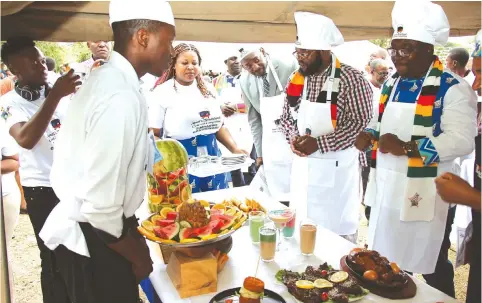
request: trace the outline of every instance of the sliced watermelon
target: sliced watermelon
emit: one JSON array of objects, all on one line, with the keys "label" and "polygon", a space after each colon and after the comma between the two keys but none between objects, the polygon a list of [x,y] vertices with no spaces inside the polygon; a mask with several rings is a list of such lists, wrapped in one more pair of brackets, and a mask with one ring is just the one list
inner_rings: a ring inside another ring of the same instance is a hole
[{"label": "sliced watermelon", "polygon": [[177,212],[168,212],[166,216],[166,219],[169,220],[173,220],[173,221],[177,219]]},{"label": "sliced watermelon", "polygon": [[225,224],[223,220],[219,219],[215,219],[217,220],[213,220],[208,223],[209,228],[211,229],[213,233],[218,233],[223,225]]},{"label": "sliced watermelon", "polygon": [[233,217],[229,220],[224,221],[224,225],[219,229],[222,231],[228,229],[233,226],[233,225],[235,222],[235,218]]},{"label": "sliced watermelon", "polygon": [[[224,210],[220,209],[211,209],[210,212],[211,216],[211,220],[213,220],[212,218],[213,216],[217,217],[215,216],[220,216],[224,214]],[[215,217],[214,219],[216,219]]]},{"label": "sliced watermelon", "polygon": [[180,240],[187,239],[198,238],[199,234],[200,234],[201,230],[200,228],[184,228],[180,230],[179,236]]},{"label": "sliced watermelon", "polygon": [[155,224],[158,226],[163,227],[169,226],[170,225],[174,223],[175,221],[173,220],[166,219],[162,220],[156,220]]},{"label": "sliced watermelon", "polygon": [[213,233],[213,229],[208,225],[204,227],[203,227],[201,231],[198,236],[201,237],[211,235]]},{"label": "sliced watermelon", "polygon": [[163,228],[159,226],[155,226],[153,229],[154,234],[158,237],[162,239],[166,239],[168,238],[167,236],[162,229]]},{"label": "sliced watermelon", "polygon": [[168,239],[170,240],[174,238],[178,235],[180,230],[180,226],[178,222],[174,222],[169,225],[164,227],[160,227],[158,226],[154,227],[154,233],[159,237],[163,239]]}]

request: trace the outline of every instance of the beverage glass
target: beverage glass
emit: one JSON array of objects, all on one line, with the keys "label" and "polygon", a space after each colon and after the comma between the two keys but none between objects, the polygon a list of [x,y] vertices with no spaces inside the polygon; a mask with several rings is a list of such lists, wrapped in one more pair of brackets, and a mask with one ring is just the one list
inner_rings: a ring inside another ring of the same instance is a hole
[{"label": "beverage glass", "polygon": [[306,256],[312,255],[314,252],[315,247],[316,243],[316,235],[317,229],[316,225],[312,220],[306,219],[301,221],[300,226],[300,249],[302,254]]},{"label": "beverage glass", "polygon": [[283,209],[281,209],[273,210],[269,211],[268,216],[270,220],[274,223],[278,232],[278,242],[277,251],[280,251],[281,243],[281,234],[287,223],[291,220],[293,216],[295,211],[291,209],[287,208]]},{"label": "beverage glass", "polygon": [[262,261],[266,262],[270,262],[274,260],[275,255],[276,251],[276,234],[277,232],[275,228],[267,226],[264,226],[259,229],[260,239],[260,254]]},{"label": "beverage glass", "polygon": [[295,229],[296,215],[296,214],[294,211],[292,219],[289,221],[287,223],[283,230],[283,236],[288,239],[293,237]]},{"label": "beverage glass", "polygon": [[250,234],[252,242],[253,243],[259,243],[260,241],[260,228],[264,226],[264,222],[265,218],[264,213],[261,211],[251,211],[249,214],[249,220]]}]

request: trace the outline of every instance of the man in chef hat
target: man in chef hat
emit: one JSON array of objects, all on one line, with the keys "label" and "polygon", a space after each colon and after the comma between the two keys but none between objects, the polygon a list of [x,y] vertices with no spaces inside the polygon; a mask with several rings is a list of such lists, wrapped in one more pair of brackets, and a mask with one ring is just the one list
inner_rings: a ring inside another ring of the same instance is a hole
[{"label": "man in chef hat", "polygon": [[427,283],[450,296],[455,297],[453,280],[454,276],[453,265],[448,261],[449,235],[456,210],[443,202],[436,190],[434,180],[438,176],[451,170],[455,158],[469,154],[474,148],[474,138],[476,134],[476,96],[467,82],[447,69],[434,54],[434,45],[447,43],[450,27],[442,7],[426,0],[412,1],[399,0],[395,4],[392,13],[393,36],[389,52],[398,72],[385,82],[381,95],[378,117],[374,118],[368,129],[358,136],[356,145],[361,151],[369,149],[373,142],[372,169],[365,199],[372,205],[368,242],[370,247],[399,265],[404,270],[423,274]]},{"label": "man in chef hat", "polygon": [[277,200],[287,205],[289,199],[292,153],[281,132],[278,123],[283,106],[285,96],[284,89],[289,77],[298,67],[296,60],[292,58],[276,58],[269,55],[263,48],[251,50],[241,49],[239,59],[243,68],[248,72],[242,74],[239,81],[244,101],[248,110],[248,121],[250,126],[257,157],[256,163],[257,169],[263,164],[263,171],[270,195]]},{"label": "man in chef hat", "polygon": [[372,91],[368,82],[361,72],[350,66],[341,63],[331,50],[344,42],[343,36],[331,19],[318,14],[307,12],[296,12],[294,16],[297,28],[297,39],[294,54],[298,61],[300,67],[290,78],[286,91],[287,96],[285,100],[281,121],[282,129],[291,146],[292,151],[295,155],[292,166],[291,193],[293,203],[303,212],[305,207],[308,216],[318,224],[356,243],[359,213],[359,194],[358,187],[353,185],[359,183],[359,152],[353,145],[357,134],[366,127],[372,115]]},{"label": "man in chef hat", "polygon": [[164,1],[141,0],[133,1],[111,0],[109,9],[110,21],[114,35],[115,47],[108,63],[94,70],[84,84],[71,101],[62,126],[63,130],[57,139],[51,176],[51,183],[60,200],[58,206],[52,211],[41,232],[41,236],[47,247],[55,251],[58,261],[57,265],[69,292],[70,302],[139,302],[138,283],[152,272],[152,263],[145,240],[137,231],[137,221],[134,214],[141,204],[146,190],[145,176],[147,168],[152,166],[149,149],[153,144],[147,136],[148,123],[147,106],[141,90],[139,78],[148,73],[158,76],[167,68],[175,35],[174,18],[169,4]]},{"label": "man in chef hat", "polygon": [[[224,124],[227,128],[240,148],[245,150],[250,151],[250,157],[256,161],[256,153],[254,147],[245,103],[242,99],[242,95],[239,80],[241,76],[241,65],[239,61],[239,52],[233,52],[225,57],[224,63],[226,64],[227,69],[218,76],[213,79],[213,85],[222,102],[221,107],[222,112],[225,117]],[[231,177],[234,187],[248,186],[256,173],[255,163],[248,168],[239,169],[231,172]],[[219,144],[223,156],[232,154],[221,144]]]}]

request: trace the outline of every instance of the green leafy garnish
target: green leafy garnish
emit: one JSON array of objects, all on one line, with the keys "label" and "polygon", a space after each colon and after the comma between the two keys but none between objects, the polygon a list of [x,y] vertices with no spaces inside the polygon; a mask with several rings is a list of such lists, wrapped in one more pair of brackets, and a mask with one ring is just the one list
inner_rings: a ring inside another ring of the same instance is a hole
[{"label": "green leafy garnish", "polygon": [[277,281],[283,283],[283,279],[286,273],[286,270],[280,270],[276,273],[275,277]]}]

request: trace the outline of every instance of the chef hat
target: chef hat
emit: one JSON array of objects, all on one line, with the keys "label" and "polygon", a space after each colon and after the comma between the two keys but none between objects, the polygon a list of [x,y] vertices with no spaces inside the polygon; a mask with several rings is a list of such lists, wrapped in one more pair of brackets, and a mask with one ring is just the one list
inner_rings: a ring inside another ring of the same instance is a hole
[{"label": "chef hat", "polygon": [[472,54],[472,57],[481,57],[481,52],[482,34],[482,30],[479,30],[475,37],[475,48]]},{"label": "chef hat", "polygon": [[443,45],[447,42],[449,36],[450,26],[446,15],[442,8],[442,7],[427,0],[408,1],[406,0],[397,0],[392,11],[392,24],[394,31],[392,39],[407,39],[414,40],[434,45],[436,44]]},{"label": "chef hat", "polygon": [[235,55],[237,55],[239,61],[241,61],[248,55],[254,53],[261,52],[262,48],[256,49],[249,49],[241,48],[240,50],[239,48],[239,53]]},{"label": "chef hat", "polygon": [[175,26],[173,13],[170,5],[168,2],[160,0],[128,0],[130,1],[122,0],[111,0],[109,8],[110,25],[115,22],[130,20],[146,19],[147,20],[158,21]]},{"label": "chef hat", "polygon": [[311,50],[330,50],[332,47],[340,45],[344,42],[343,36],[331,19],[322,15],[308,12],[295,12],[294,16],[297,28],[297,40],[295,44],[296,48]]}]

